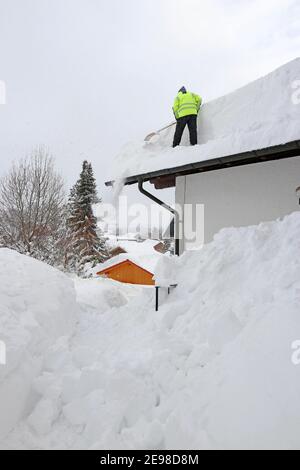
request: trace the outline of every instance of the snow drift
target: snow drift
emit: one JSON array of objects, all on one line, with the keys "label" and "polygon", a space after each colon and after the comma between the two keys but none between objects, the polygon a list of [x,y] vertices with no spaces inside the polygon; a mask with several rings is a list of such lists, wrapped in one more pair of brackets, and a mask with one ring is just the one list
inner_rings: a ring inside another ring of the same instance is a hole
[{"label": "snow drift", "polygon": [[0,340],[6,344],[7,352],[7,364],[0,367],[0,439],[30,411],[34,404],[35,398],[31,388],[33,380],[40,372],[46,352],[50,345],[62,336],[72,334],[78,309],[75,299],[75,292],[72,282],[64,275],[58,271],[40,262],[3,248],[0,251]]},{"label": "snow drift", "polygon": [[[178,287],[164,304],[158,313],[154,313],[154,298],[152,289],[143,290],[119,286],[119,296],[113,282],[111,300],[95,296],[97,282],[106,291],[111,282],[106,280],[77,280],[78,301],[86,304],[73,340],[62,338],[52,346],[44,357],[41,373],[33,382],[33,387],[39,398],[31,414],[18,424],[2,444],[3,448],[147,449],[300,449],[299,425],[300,413],[300,367],[292,363],[292,344],[300,338],[300,262],[299,253],[300,213],[295,213],[283,220],[254,227],[222,230],[213,242],[199,251],[189,252],[179,259],[162,258],[155,275],[160,282],[170,278],[178,282]],[[88,309],[88,299],[93,297],[92,310]]]},{"label": "snow drift", "polygon": [[[116,158],[114,175],[115,179],[121,179],[126,177],[211,159],[269,147],[282,144],[300,139],[300,104],[293,101],[293,96],[296,92],[294,85],[300,80],[300,59],[298,58],[260,79],[253,82],[230,94],[205,104],[201,109],[198,120],[198,139],[199,145],[193,148],[188,147],[188,136],[186,132],[182,142],[183,146],[171,150],[174,128],[165,131],[158,137],[148,143],[133,143],[127,144]],[[203,94],[205,90],[194,90]]]},{"label": "snow drift", "polygon": [[[179,259],[173,273],[180,287],[171,300],[163,309],[163,320],[171,335],[183,340],[180,368],[185,377],[184,393],[176,394],[172,411],[167,421],[166,447],[177,445],[226,449],[300,449],[300,440],[297,428],[300,416],[300,370],[292,362],[292,343],[300,338],[299,312],[300,308],[300,267],[299,248],[300,214],[296,213],[281,221],[261,225],[257,227],[223,230],[215,238],[214,242],[198,252],[190,252]],[[170,273],[170,266],[163,259],[155,277],[160,281],[166,279],[166,270]]]}]

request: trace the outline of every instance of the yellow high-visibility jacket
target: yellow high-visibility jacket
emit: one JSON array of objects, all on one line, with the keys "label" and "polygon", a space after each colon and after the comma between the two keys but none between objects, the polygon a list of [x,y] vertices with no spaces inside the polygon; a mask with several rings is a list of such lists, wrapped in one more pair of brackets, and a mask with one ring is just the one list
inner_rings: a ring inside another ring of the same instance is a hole
[{"label": "yellow high-visibility jacket", "polygon": [[190,92],[184,93],[180,91],[176,97],[174,102],[173,109],[174,114],[177,119],[184,116],[193,115],[197,115],[200,109],[202,102],[202,98],[196,94]]}]

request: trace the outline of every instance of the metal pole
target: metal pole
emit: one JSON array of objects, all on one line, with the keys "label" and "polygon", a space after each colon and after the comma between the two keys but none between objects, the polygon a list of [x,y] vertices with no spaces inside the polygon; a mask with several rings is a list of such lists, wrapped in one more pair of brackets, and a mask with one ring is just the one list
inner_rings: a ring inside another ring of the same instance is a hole
[{"label": "metal pole", "polygon": [[155,287],[156,293],[156,302],[155,311],[158,312],[159,308],[159,286],[157,286]]}]

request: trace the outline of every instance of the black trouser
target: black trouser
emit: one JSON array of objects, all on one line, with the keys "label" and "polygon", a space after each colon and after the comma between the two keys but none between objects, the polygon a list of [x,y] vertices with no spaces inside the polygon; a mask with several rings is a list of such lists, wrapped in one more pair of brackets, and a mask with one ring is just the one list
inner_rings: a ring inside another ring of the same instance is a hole
[{"label": "black trouser", "polygon": [[190,141],[191,145],[197,145],[197,115],[190,115],[179,118],[177,121],[177,124],[175,134],[174,136],[173,147],[180,145],[180,144],[185,127],[188,125],[189,132],[190,136]]}]

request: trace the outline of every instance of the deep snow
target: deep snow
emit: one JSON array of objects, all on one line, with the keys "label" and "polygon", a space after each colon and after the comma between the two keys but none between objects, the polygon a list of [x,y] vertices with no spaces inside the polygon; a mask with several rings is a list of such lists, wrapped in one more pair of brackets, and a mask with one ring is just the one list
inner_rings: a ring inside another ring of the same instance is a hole
[{"label": "deep snow", "polygon": [[48,347],[52,345],[56,340],[64,335],[71,335],[74,328],[79,310],[72,281],[58,271],[40,262],[1,247],[0,252],[0,340],[5,342],[7,350],[7,363],[5,367],[0,365],[0,440],[6,435],[8,431],[26,415],[33,405],[35,398],[30,387],[35,376],[39,375],[43,366],[43,356]]},{"label": "deep snow", "polygon": [[[178,288],[155,314],[153,290],[120,285],[103,279],[75,280],[78,301],[76,307],[70,280],[60,273],[24,257],[19,257],[19,277],[10,266],[16,259],[15,254],[5,251],[6,267],[1,262],[1,305],[9,306],[9,315],[4,309],[5,324],[1,324],[0,339],[5,330],[7,337],[13,338],[25,357],[33,349],[40,366],[35,371],[30,399],[14,430],[1,440],[0,448],[174,449],[269,448],[300,449],[299,425],[300,413],[300,367],[292,363],[292,344],[300,338],[299,312],[300,308],[300,213],[295,213],[281,221],[248,228],[223,230],[214,241],[199,251],[189,252],[179,259],[162,258],[156,276],[160,283],[169,278],[178,282]],[[44,310],[55,293],[59,295],[54,312],[67,315],[68,330],[53,328],[52,345],[48,340],[48,322],[39,321],[38,310],[33,313],[40,325],[37,344],[23,341],[24,333],[29,327],[23,327],[19,340],[15,335],[25,311],[32,311],[31,297],[42,312],[42,318],[49,318]],[[69,316],[80,307],[79,322],[74,332]],[[4,405],[13,408],[15,396],[4,395]],[[34,266],[36,277],[26,281]],[[2,375],[0,390],[8,379]],[[19,389],[23,379],[19,376]]]},{"label": "deep snow", "polygon": [[[112,176],[119,181],[116,190],[121,188],[123,178],[148,172],[170,168],[187,164],[264,148],[289,142],[300,139],[300,105],[298,97],[298,105],[293,99],[293,95],[300,96],[295,87],[295,83],[299,89],[300,66],[300,57],[266,76],[247,85],[234,92],[203,105],[198,118],[198,146],[192,148],[188,146],[188,135],[186,131],[182,142],[182,146],[175,149],[171,149],[174,132],[173,126],[147,143],[143,142],[135,142],[126,144],[115,159],[115,166]],[[202,94],[203,90],[193,90]]]}]

